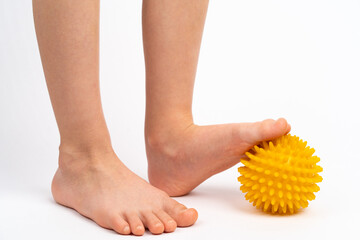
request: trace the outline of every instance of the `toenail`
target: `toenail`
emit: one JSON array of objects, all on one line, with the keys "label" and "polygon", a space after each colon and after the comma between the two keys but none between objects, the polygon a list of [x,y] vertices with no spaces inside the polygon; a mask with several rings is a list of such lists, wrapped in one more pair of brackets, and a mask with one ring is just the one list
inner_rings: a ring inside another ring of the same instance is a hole
[{"label": "toenail", "polygon": [[125,226],[127,227],[124,227],[123,231],[125,232],[129,232],[130,230],[129,226]]},{"label": "toenail", "polygon": [[142,230],[143,228],[143,227],[139,225],[139,227],[138,225],[136,229],[138,230]]}]

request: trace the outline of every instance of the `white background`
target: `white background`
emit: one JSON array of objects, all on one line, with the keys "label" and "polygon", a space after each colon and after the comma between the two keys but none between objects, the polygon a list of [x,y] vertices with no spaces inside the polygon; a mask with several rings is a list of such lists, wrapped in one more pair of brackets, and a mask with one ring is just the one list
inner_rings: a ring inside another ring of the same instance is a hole
[{"label": "white background", "polygon": [[[256,121],[268,118],[286,117],[292,126],[292,133],[308,141],[321,159],[320,165],[324,168],[323,179],[317,197],[304,211],[292,216],[274,216],[263,214],[246,201],[239,189],[237,168],[240,164],[208,180],[189,195],[178,199],[182,203],[197,209],[199,213],[199,221],[191,228],[177,229],[175,233],[156,236],[146,233],[144,238],[169,239],[261,239],[315,239],[329,237],[346,237],[359,240],[359,176],[360,92],[360,0],[305,0],[301,1],[259,0],[245,1],[215,0],[210,2],[201,51],[194,96],[194,118],[198,124]],[[57,150],[59,138],[44,79],[33,26],[31,1],[19,0],[14,1],[0,0],[0,239],[112,239],[133,238],[133,236],[121,236],[99,227],[91,221],[82,217],[74,211],[55,204],[50,194],[50,183],[57,166]],[[144,106],[144,69],[141,33],[141,1],[103,0],[101,4],[101,88],[105,113],[115,149],[119,157],[135,172],[146,179],[146,160],[143,136]]]}]

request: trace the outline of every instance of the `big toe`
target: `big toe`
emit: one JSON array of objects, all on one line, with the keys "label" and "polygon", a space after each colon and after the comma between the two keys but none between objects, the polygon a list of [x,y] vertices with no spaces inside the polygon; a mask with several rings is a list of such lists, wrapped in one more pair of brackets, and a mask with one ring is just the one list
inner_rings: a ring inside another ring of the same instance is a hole
[{"label": "big toe", "polygon": [[187,227],[193,225],[196,221],[198,217],[198,214],[196,210],[192,208],[187,208],[183,205],[179,203],[174,200],[174,202],[168,206],[167,211],[170,216],[174,219],[179,227]]},{"label": "big toe", "polygon": [[263,141],[271,140],[277,138],[286,134],[291,131],[291,127],[289,123],[283,118],[279,118],[278,120],[268,119],[261,122],[253,123],[248,129],[248,134],[247,139],[250,139],[252,143],[256,144],[257,143]]},{"label": "big toe", "polygon": [[185,227],[193,225],[196,221],[198,217],[198,215],[197,211],[193,208],[188,208],[190,209],[186,209],[178,213],[177,220],[177,222],[178,226],[183,227]]}]

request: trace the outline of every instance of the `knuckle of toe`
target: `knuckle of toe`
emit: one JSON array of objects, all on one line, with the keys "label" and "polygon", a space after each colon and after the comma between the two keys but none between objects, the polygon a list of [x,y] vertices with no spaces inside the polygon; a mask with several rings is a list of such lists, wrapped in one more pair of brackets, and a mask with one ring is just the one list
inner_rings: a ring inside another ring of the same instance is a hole
[{"label": "knuckle of toe", "polygon": [[112,225],[113,226],[118,228],[126,226],[125,225],[123,221],[122,222],[119,216],[115,217],[117,216],[114,216],[110,218],[110,221]]}]

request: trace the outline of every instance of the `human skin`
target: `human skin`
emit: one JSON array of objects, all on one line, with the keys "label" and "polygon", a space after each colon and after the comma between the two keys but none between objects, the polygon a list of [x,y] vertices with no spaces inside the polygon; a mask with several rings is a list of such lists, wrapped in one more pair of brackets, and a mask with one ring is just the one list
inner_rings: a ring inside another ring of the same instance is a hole
[{"label": "human skin", "polygon": [[192,101],[194,84],[201,41],[208,4],[208,0],[182,0],[178,1],[160,0],[153,1],[143,1],[143,36],[146,71],[146,105],[145,136],[148,161],[148,176],[151,184],[165,191],[171,196],[180,196],[188,193],[206,179],[215,174],[225,170],[239,162],[244,153],[263,140],[269,140],[285,134],[290,131],[290,126],[285,119],[274,120],[270,119],[261,122],[251,123],[240,123],[204,126],[194,124],[192,114]]},{"label": "human skin", "polygon": [[[186,194],[208,177],[235,164],[243,153],[259,141],[278,137],[289,131],[290,127],[283,118],[278,121],[270,120],[254,123],[206,126],[198,126],[193,123],[191,109],[193,88],[201,39],[208,2],[204,0],[143,0],[143,13],[144,49],[146,65],[146,113],[145,134],[149,168],[149,179],[153,186],[136,175],[125,166],[114,153],[102,109],[99,85],[99,0],[33,0],[34,19],[40,52],[47,85],[60,134],[59,165],[52,183],[52,191],[55,201],[62,205],[72,208],[105,228],[112,229],[121,234],[143,235],[146,228],[154,234],[174,231],[178,225],[183,227],[193,225],[197,218],[197,210],[185,206],[170,198],[169,194],[175,196]],[[187,179],[176,174],[176,169],[182,172]],[[196,167],[200,169],[196,174],[190,170]]]},{"label": "human skin", "polygon": [[118,158],[112,148],[109,134],[105,121],[101,104],[99,85],[99,0],[74,1],[70,0],[34,0],[33,5],[35,25],[46,81],[60,134],[59,161],[59,166],[52,183],[52,191],[55,201],[65,206],[73,208],[81,214],[93,220],[102,227],[112,229],[121,234],[144,235],[145,227],[155,234],[174,231],[177,226],[190,226],[197,220],[197,212],[193,209],[188,209],[183,205],[172,199],[164,192],[157,189],[130,171]]}]

